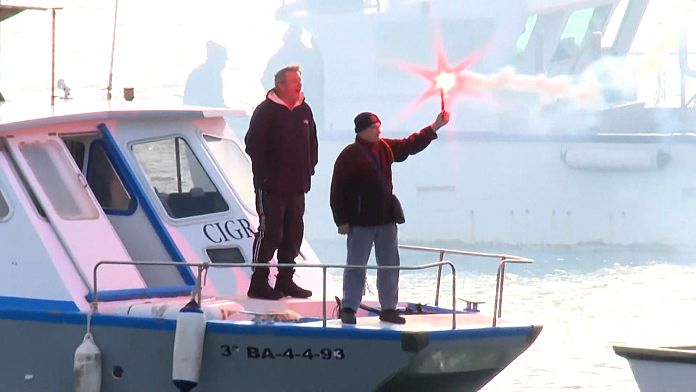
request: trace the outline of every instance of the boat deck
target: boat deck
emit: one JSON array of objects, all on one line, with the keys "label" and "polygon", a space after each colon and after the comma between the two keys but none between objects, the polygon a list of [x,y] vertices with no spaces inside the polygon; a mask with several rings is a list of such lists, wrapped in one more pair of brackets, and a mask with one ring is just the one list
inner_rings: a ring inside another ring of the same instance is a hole
[{"label": "boat deck", "polygon": [[[203,300],[203,308],[209,320],[247,324],[290,324],[305,327],[323,327],[324,323],[322,319],[323,301],[314,299],[297,299],[289,298],[276,301],[272,301],[244,298],[232,298],[210,297]],[[356,325],[344,325],[337,316],[338,306],[332,302],[326,302],[326,328],[351,328],[391,330],[417,332],[452,330],[452,313],[424,313],[402,314],[406,319],[406,324],[400,325],[381,321],[378,316],[364,310],[359,310]],[[106,313],[146,317],[170,319],[176,318],[179,310],[190,298],[184,297],[165,299],[158,299],[143,301],[126,301],[102,306],[100,311]],[[456,329],[473,329],[488,328],[492,326],[492,319],[489,314],[471,311],[456,314]],[[499,318],[496,322],[498,326],[529,326],[521,323],[513,324]],[[367,306],[377,306],[376,301],[364,301]],[[399,307],[406,307],[408,303],[400,303]]]},{"label": "boat deck", "polygon": [[[394,324],[381,321],[378,316],[357,317],[357,325],[347,325],[336,319],[327,320],[327,327],[334,328],[351,328],[384,329],[413,332],[422,332],[446,330],[452,330],[452,318],[451,314],[408,314],[403,316],[406,320],[406,324]],[[478,313],[468,313],[456,315],[457,329],[478,329],[491,327],[491,317]],[[322,321],[315,321],[313,322],[303,323],[304,326],[322,326]]]}]

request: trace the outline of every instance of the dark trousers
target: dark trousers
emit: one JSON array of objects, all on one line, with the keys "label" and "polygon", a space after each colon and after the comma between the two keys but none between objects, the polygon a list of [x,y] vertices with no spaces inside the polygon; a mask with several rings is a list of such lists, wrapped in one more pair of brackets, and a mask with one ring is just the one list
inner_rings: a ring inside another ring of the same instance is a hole
[{"label": "dark trousers", "polygon": [[[259,216],[259,228],[253,244],[253,263],[269,263],[276,251],[278,263],[295,264],[295,259],[299,253],[304,231],[303,215],[305,208],[305,193],[293,194],[276,194],[256,189],[256,209]],[[269,269],[265,267],[256,267],[254,274],[260,274],[269,275]],[[291,269],[283,269],[289,272]]]}]

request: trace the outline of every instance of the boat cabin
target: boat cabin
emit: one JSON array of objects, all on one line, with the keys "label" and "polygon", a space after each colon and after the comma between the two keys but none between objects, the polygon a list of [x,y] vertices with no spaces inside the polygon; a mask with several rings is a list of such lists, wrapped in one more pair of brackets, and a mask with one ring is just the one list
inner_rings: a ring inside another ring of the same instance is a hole
[{"label": "boat cabin", "polygon": [[[183,262],[251,264],[252,244],[258,221],[254,208],[254,195],[249,158],[221,115],[238,115],[235,111],[211,111],[203,109],[176,110],[118,110],[52,116],[26,121],[6,122],[0,126],[0,240],[7,269],[0,280],[0,296],[35,298],[61,298],[62,306],[84,309],[92,295],[94,266],[101,261],[171,261],[172,268],[142,265],[102,266],[99,282],[99,301],[112,301],[152,296],[177,296],[189,294],[196,279],[191,269],[176,263]],[[250,268],[209,268],[206,289],[212,295],[243,296],[247,291]],[[317,262],[315,253],[303,242],[298,262]],[[307,287],[320,270],[304,269],[295,274]]]}]

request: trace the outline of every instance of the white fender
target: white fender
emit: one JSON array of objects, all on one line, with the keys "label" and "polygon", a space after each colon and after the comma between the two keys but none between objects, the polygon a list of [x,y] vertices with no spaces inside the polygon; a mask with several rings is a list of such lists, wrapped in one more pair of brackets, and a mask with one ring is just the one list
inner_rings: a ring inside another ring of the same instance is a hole
[{"label": "white fender", "polygon": [[172,374],[172,380],[176,387],[182,392],[187,392],[197,386],[201,367],[206,324],[206,318],[200,307],[195,300],[192,300],[180,310],[177,318],[176,329],[173,353]]},{"label": "white fender", "polygon": [[91,333],[85,333],[83,341],[76,350],[74,356],[74,380],[75,392],[99,392],[101,389],[101,351],[94,342]]}]

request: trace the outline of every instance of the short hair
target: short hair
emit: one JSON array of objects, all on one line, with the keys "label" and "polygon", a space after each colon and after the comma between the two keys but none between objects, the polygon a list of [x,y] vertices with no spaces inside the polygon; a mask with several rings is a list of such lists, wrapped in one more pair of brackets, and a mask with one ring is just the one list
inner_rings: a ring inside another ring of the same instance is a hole
[{"label": "short hair", "polygon": [[286,74],[290,72],[296,72],[300,74],[301,75],[300,65],[296,64],[292,64],[294,65],[289,65],[281,69],[275,73],[274,78],[274,83],[277,87],[279,83],[284,82],[285,82],[286,78]]}]

